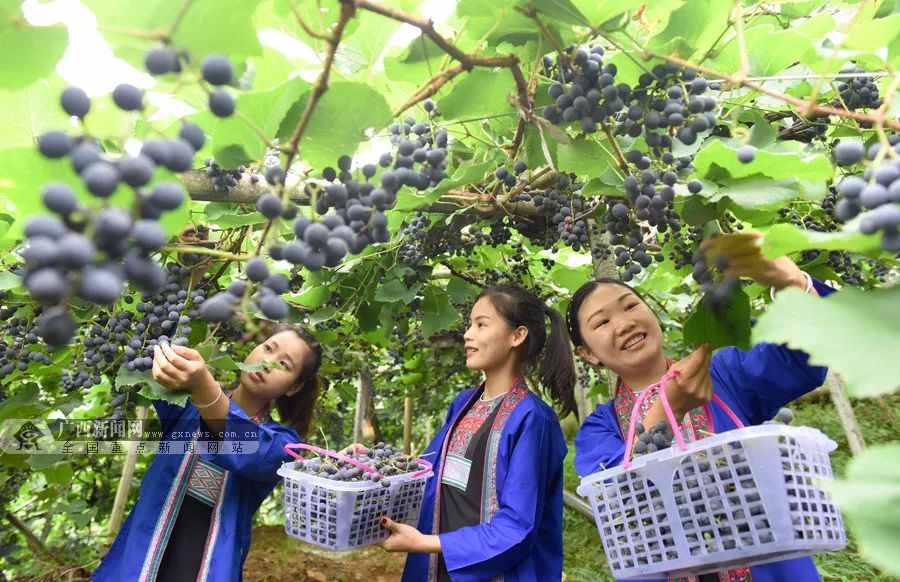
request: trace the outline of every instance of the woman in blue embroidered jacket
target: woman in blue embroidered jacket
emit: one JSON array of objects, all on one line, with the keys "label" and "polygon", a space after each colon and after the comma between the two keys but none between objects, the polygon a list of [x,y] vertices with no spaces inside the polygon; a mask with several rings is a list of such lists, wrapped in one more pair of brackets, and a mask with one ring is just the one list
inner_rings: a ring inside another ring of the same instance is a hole
[{"label": "woman in blue embroidered jacket", "polygon": [[[639,295],[617,279],[588,282],[575,293],[567,314],[570,337],[579,354],[593,366],[606,368],[618,376],[619,382],[612,388],[609,402],[599,406],[584,422],[575,438],[575,465],[580,475],[585,476],[622,463],[625,452],[624,436],[636,397],[647,386],[656,382],[673,365],[681,373],[667,384],[667,395],[676,418],[683,419],[682,431],[686,441],[738,428],[718,404],[710,404],[713,391],[731,408],[745,425],[756,425],[773,418],[780,408],[822,384],[827,370],[809,365],[807,354],[782,345],[758,344],[749,351],[726,347],[713,355],[706,345],[675,364],[664,355],[661,329],[655,314]],[[705,241],[700,248],[710,256],[723,255],[728,258],[728,272],[735,276],[746,276],[777,291],[789,287],[796,287],[824,297],[833,290],[814,281],[785,256],[771,261],[763,258],[758,246],[758,234],[739,234]],[[732,582],[810,582],[820,580],[811,558],[805,557],[749,567],[738,567],[702,578]],[[657,387],[653,388],[640,412],[644,426],[652,426],[665,418]],[[695,582],[697,577],[683,579]]]},{"label": "woman in blue embroidered jacket", "polygon": [[[403,581],[446,581],[461,582],[500,579],[510,582],[561,580],[562,569],[562,463],[567,451],[556,414],[524,383],[523,372],[537,371],[541,387],[565,415],[574,409],[574,367],[561,315],[545,305],[534,294],[509,284],[486,289],[473,306],[469,327],[465,334],[466,366],[484,373],[484,383],[476,390],[464,390],[451,405],[444,424],[424,454],[434,453],[435,476],[427,482],[418,528],[383,520],[392,533],[382,546],[389,551],[409,551]],[[549,338],[546,319],[550,320]]]},{"label": "woman in blue embroidered jacket", "polygon": [[[153,401],[164,431],[163,441],[170,441],[170,454],[158,453],[142,482],[138,500],[92,579],[103,581],[240,581],[242,566],[250,546],[252,516],[280,479],[276,472],[286,457],[283,446],[296,442],[308,432],[319,391],[317,376],[323,348],[303,328],[284,326],[250,352],[246,363],[278,362],[278,369],[271,367],[262,372],[241,372],[237,388],[226,396],[197,351],[186,347],[165,345],[155,349],[152,377],[166,388],[188,390],[190,399],[183,408],[160,400]],[[268,411],[274,401],[283,424],[272,421]],[[196,432],[200,434],[195,444],[191,442]],[[185,448],[196,444],[193,452]]]}]

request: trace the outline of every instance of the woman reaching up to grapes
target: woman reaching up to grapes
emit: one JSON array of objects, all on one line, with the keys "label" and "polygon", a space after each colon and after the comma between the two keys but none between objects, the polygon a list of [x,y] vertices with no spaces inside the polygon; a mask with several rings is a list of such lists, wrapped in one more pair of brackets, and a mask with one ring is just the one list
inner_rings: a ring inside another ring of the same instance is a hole
[{"label": "woman reaching up to grapes", "polygon": [[[278,364],[258,372],[241,372],[237,387],[226,395],[196,350],[181,346],[164,344],[155,348],[152,372],[155,380],[170,390],[186,390],[190,398],[183,408],[158,399],[153,401],[162,425],[163,439],[172,445],[168,451],[159,451],[142,482],[139,498],[94,576],[94,580],[135,581],[229,581],[238,580],[250,546],[252,516],[279,481],[276,471],[285,459],[284,445],[296,443],[308,433],[319,392],[318,375],[323,350],[317,340],[301,327],[283,326],[254,348],[245,360],[248,365],[265,362]],[[277,408],[281,423],[271,420],[271,407]],[[203,449],[200,440],[221,445]],[[186,448],[196,443],[196,451]]]},{"label": "woman reaching up to grapes", "polygon": [[435,476],[427,481],[418,528],[396,523],[386,517],[383,521],[392,534],[382,545],[387,551],[409,551],[403,581],[493,580],[548,581],[562,579],[562,466],[567,449],[555,412],[525,384],[524,374],[535,372],[541,387],[565,415],[574,409],[574,367],[562,317],[530,292],[509,284],[485,289],[473,307],[469,327],[464,336],[467,367],[484,373],[484,381],[478,389],[462,391],[451,404],[445,422],[423,456],[434,454]]},{"label": "woman reaching up to grapes", "polygon": [[[593,367],[605,367],[619,378],[606,404],[599,406],[584,422],[575,438],[575,467],[583,477],[622,464],[625,453],[625,437],[635,400],[647,386],[651,390],[640,407],[640,431],[649,435],[666,418],[656,383],[672,367],[680,373],[667,382],[666,395],[686,442],[738,428],[719,403],[711,403],[713,393],[725,403],[745,425],[757,425],[773,418],[780,408],[824,383],[826,369],[809,365],[807,354],[779,345],[760,343],[747,352],[730,346],[714,354],[707,344],[676,363],[665,355],[663,336],[657,316],[639,294],[616,279],[603,279],[586,283],[574,294],[566,315],[570,337],[579,354]],[[773,289],[773,293],[792,286],[823,297],[834,291],[803,272],[787,256],[767,261],[758,249],[759,234],[738,234],[706,240],[700,249],[723,265],[729,275],[748,277]],[[820,580],[812,559],[804,557],[750,567],[741,567],[711,575],[713,580],[772,582],[787,580],[801,582]],[[656,451],[658,436],[651,443],[642,443],[643,453]],[[659,445],[668,446],[672,437],[670,432]],[[683,579],[695,582],[697,577]]]}]

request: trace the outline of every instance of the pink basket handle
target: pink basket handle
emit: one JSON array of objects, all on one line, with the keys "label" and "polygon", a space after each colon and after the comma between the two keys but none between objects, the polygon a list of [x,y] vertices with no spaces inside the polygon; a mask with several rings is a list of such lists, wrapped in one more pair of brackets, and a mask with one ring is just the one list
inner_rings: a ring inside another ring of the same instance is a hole
[{"label": "pink basket handle", "polygon": [[[666,391],[668,381],[679,374],[678,370],[671,369],[661,377],[660,381],[647,387],[637,400],[633,408],[629,424],[629,430],[626,439],[626,454],[622,464],[624,470],[631,466],[631,455],[634,443],[638,414],[641,404],[654,386],[660,386],[660,396],[665,414],[674,432],[677,445],[681,451],[686,451],[687,447],[683,439],[680,428],[680,424],[676,419],[667,398]],[[744,424],[724,401],[713,392],[711,400],[717,403],[732,420],[738,428],[744,428]]]},{"label": "pink basket handle", "polygon": [[666,416],[675,434],[676,442],[680,450],[685,451],[687,448],[680,431],[679,423],[675,418],[666,396],[666,386],[668,381],[678,375],[679,371],[675,369],[669,369],[661,378],[657,383],[652,384],[645,389],[636,401],[631,414],[628,433],[626,439],[625,456],[622,465],[623,469],[627,469],[631,464],[631,456],[634,443],[637,422],[641,405],[654,387],[660,386],[660,396]]},{"label": "pink basket handle", "polygon": [[[343,454],[318,447],[302,443],[288,444],[284,446],[284,450],[295,459],[305,463],[308,460],[303,458],[292,449],[301,449],[310,451],[339,459],[349,463],[359,468],[368,473],[381,475],[375,469],[348,456]],[[423,459],[419,458],[417,462],[425,464],[427,467],[414,473],[411,478],[415,478],[427,473],[433,469],[432,463]]]},{"label": "pink basket handle", "polygon": [[302,449],[329,456],[345,461],[368,473],[377,473],[376,470],[344,454],[327,450],[322,448],[302,443],[288,444],[283,447],[285,451],[296,459],[305,463],[307,460],[302,458],[299,454],[295,453],[292,449]]},{"label": "pink basket handle", "polygon": [[412,474],[410,478],[416,478],[426,474],[434,469],[432,463],[421,458],[415,459],[419,463],[425,464],[427,467]]},{"label": "pink basket handle", "polygon": [[745,425],[743,423],[724,401],[717,395],[714,392],[712,395],[712,401],[716,402],[724,411],[728,415],[738,428],[745,428]]}]

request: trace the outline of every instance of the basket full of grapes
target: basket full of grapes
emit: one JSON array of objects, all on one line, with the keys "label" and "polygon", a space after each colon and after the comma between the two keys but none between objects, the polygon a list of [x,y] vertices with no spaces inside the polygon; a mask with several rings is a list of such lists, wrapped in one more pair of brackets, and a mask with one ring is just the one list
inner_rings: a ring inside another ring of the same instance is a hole
[{"label": "basket full of grapes", "polygon": [[[345,551],[376,543],[388,537],[389,531],[381,525],[381,518],[386,516],[397,522],[415,526],[418,520],[426,479],[433,475],[430,462],[403,453],[393,446],[379,443],[375,447],[340,453],[305,444],[285,445],[285,451],[297,460],[283,464],[277,473],[284,479],[285,530],[288,535],[331,550]],[[311,453],[308,457],[301,456],[296,449]]]},{"label": "basket full of grapes", "polygon": [[641,578],[673,578],[839,550],[847,544],[841,512],[821,485],[833,477],[829,454],[837,445],[816,428],[789,426],[790,410],[782,409],[775,421],[747,428],[716,394],[713,398],[740,428],[685,443],[677,424],[665,395],[665,384],[676,372],[669,372],[659,381],[659,392],[668,420],[644,430],[637,420],[639,407],[650,390],[644,391],[632,410],[623,464],[583,478],[577,492],[589,501],[613,575],[618,579]]}]

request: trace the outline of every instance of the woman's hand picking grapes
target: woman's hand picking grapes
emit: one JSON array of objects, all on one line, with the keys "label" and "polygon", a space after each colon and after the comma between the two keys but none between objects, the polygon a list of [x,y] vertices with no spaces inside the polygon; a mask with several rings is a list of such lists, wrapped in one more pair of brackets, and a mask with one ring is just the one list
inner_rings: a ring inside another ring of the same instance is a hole
[{"label": "woman's hand picking grapes", "polygon": [[761,284],[778,290],[792,286],[806,290],[808,282],[802,270],[787,256],[782,256],[775,259],[768,259],[763,256],[760,246],[762,235],[758,233],[736,233],[707,239],[701,244],[700,249],[707,257],[707,262],[713,264],[720,262],[724,264],[724,274],[747,277]]}]

